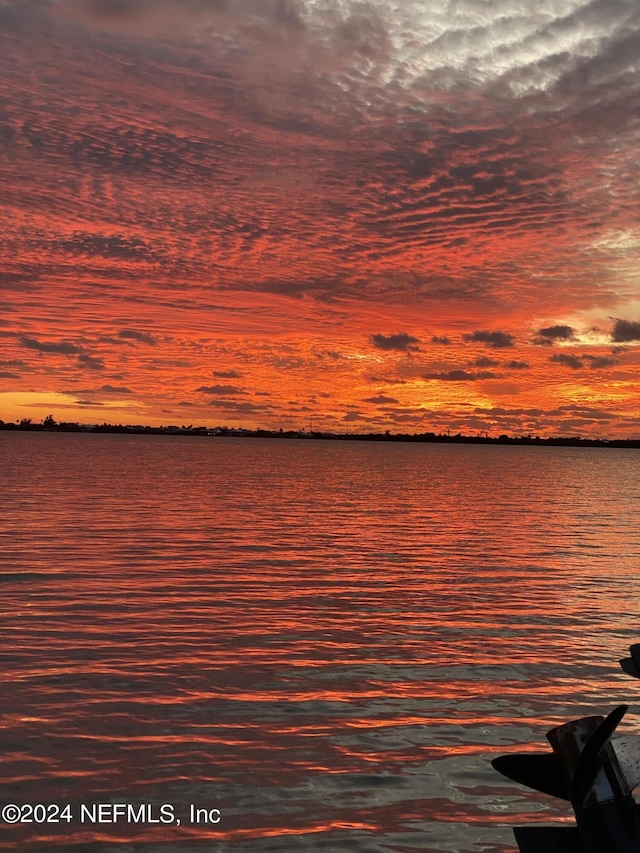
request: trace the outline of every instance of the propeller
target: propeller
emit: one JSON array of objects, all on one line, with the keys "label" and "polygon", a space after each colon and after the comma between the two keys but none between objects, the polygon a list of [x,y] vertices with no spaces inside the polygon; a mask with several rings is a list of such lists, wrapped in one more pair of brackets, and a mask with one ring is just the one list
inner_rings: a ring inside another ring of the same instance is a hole
[{"label": "propeller", "polygon": [[603,752],[607,746],[614,731],[628,709],[628,705],[620,705],[608,714],[588,740],[579,756],[573,776],[571,801],[583,806],[588,793],[594,783],[596,776],[602,765]]},{"label": "propeller", "polygon": [[[628,709],[628,705],[619,705],[602,721],[588,738],[580,753],[570,780],[566,779],[562,757],[558,752],[544,753],[517,753],[498,757],[492,760],[492,766],[504,776],[535,790],[572,802],[578,806],[582,806],[602,765],[603,754],[617,726]],[[625,735],[620,740],[620,752],[624,759],[625,767],[629,768],[629,777],[622,771],[630,791],[640,782],[640,739],[634,738],[632,743]],[[548,738],[566,727],[562,726],[551,730]],[[577,726],[584,721],[580,720],[568,725]]]},{"label": "propeller", "polygon": [[[521,853],[640,853],[640,806],[635,803],[631,793],[640,783],[640,736],[615,733],[629,706],[621,703],[605,717],[599,716],[584,717],[553,728],[546,734],[553,751],[542,753],[516,753],[497,757],[490,762],[496,770],[508,778],[532,789],[570,802],[575,812],[576,826],[542,826],[514,827],[514,833]],[[619,660],[623,672],[640,679],[640,643],[630,646],[630,657]]]},{"label": "propeller", "polygon": [[640,853],[640,815],[630,792],[640,781],[640,738],[627,735],[615,735],[615,731],[628,709],[627,705],[616,706],[606,717],[585,717],[551,729],[547,735],[553,751],[546,753],[519,753],[496,757],[492,762],[493,767],[504,776],[535,790],[571,802],[576,816],[576,827],[516,827],[514,831],[521,853]]},{"label": "propeller", "polygon": [[491,761],[492,766],[500,773],[513,781],[546,794],[565,800],[571,800],[570,792],[562,776],[562,767],[559,757],[553,753],[515,753],[497,757]]},{"label": "propeller", "polygon": [[619,662],[624,672],[636,678],[640,678],[640,644],[635,644],[630,646],[631,657],[622,659]]}]

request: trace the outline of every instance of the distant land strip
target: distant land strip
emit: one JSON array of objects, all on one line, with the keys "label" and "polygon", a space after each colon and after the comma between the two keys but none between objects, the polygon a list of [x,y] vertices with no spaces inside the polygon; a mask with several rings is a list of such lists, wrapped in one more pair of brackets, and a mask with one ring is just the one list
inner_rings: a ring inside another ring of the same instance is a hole
[{"label": "distant land strip", "polygon": [[543,437],[530,435],[518,436],[501,435],[493,438],[487,434],[471,435],[427,432],[419,433],[392,433],[388,430],[383,433],[346,433],[305,430],[276,430],[197,426],[154,426],[111,424],[90,425],[73,422],[57,422],[51,415],[36,424],[28,417],[17,423],[0,421],[0,430],[78,433],[104,433],[119,434],[259,438],[282,439],[370,441],[389,442],[488,444],[628,448],[640,448],[640,438],[613,439],[599,438],[586,438],[578,436],[562,437]]}]

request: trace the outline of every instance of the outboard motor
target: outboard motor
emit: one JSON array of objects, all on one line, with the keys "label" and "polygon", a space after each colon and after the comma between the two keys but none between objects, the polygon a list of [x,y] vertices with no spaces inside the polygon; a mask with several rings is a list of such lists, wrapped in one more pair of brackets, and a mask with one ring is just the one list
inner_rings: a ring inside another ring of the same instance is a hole
[{"label": "outboard motor", "polygon": [[[640,808],[632,798],[632,791],[640,781],[640,738],[636,735],[616,735],[615,730],[628,709],[628,705],[620,705],[605,717],[593,716],[578,719],[552,729],[546,735],[552,747],[552,752],[509,754],[492,760],[493,767],[507,777],[530,788],[569,801],[575,811],[576,826],[514,827],[514,833],[521,853],[640,853]],[[623,671],[640,679],[640,643],[630,647],[631,657],[620,661]]]}]

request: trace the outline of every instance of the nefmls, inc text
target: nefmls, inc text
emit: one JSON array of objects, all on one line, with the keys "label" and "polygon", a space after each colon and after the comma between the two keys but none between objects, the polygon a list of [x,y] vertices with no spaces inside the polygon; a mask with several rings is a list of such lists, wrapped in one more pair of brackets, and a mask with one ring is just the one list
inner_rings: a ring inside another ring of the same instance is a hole
[{"label": "nefmls, inc text", "polygon": [[137,804],[125,803],[104,803],[80,804],[79,818],[81,823],[102,824],[124,823],[159,824],[171,824],[177,822],[175,807],[171,804],[163,804],[159,805],[148,803]]}]

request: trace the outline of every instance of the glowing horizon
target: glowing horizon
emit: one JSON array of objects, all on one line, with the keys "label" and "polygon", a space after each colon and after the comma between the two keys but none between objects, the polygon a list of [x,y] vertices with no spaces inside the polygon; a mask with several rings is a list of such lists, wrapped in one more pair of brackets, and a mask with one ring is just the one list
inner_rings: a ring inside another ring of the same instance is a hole
[{"label": "glowing horizon", "polygon": [[3,257],[0,279],[0,418],[9,421],[29,417],[95,423],[199,424],[273,428],[342,431],[443,432],[636,437],[640,429],[640,225],[637,154],[640,134],[640,9],[630,1],[542,0],[532,12],[515,0],[408,1],[308,0],[28,0],[0,5],[0,115]]}]

